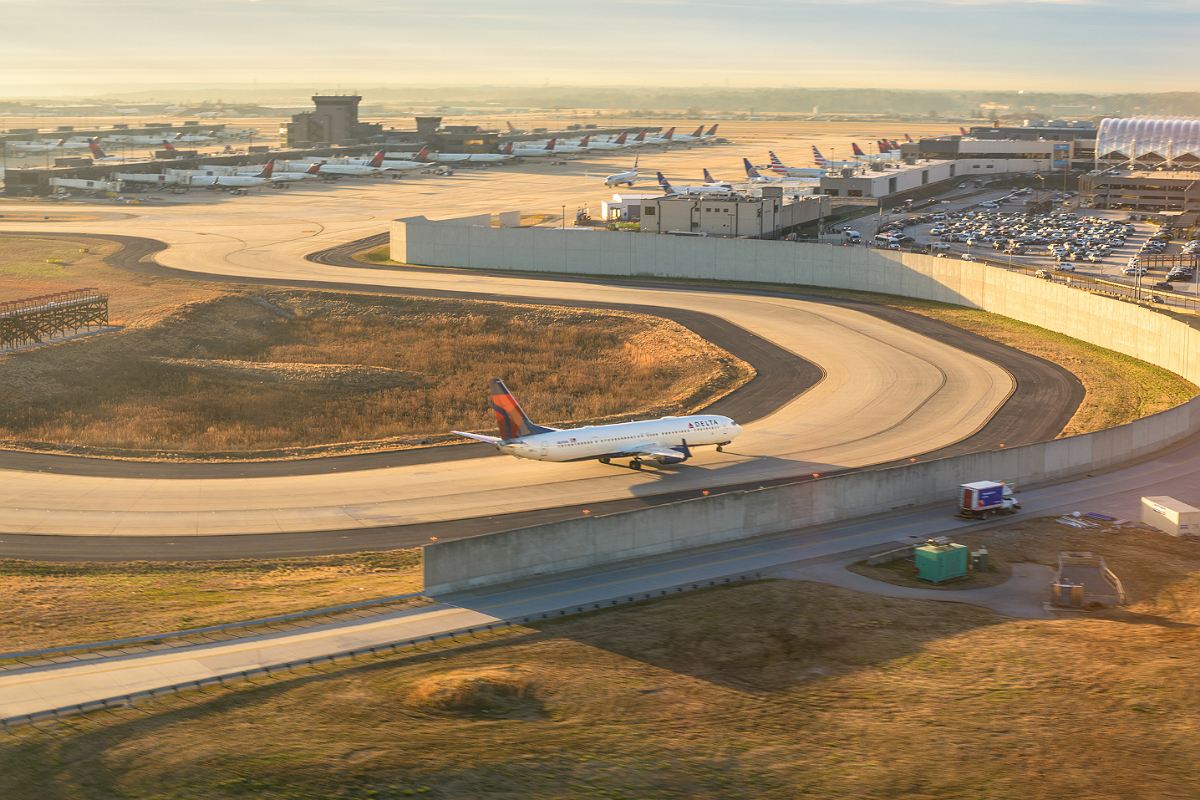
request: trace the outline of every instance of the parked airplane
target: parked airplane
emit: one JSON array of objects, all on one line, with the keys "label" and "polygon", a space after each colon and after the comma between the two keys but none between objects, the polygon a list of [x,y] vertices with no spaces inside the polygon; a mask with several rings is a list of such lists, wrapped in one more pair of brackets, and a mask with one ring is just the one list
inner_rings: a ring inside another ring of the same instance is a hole
[{"label": "parked airplane", "polygon": [[567,429],[556,429],[538,425],[531,421],[501,379],[495,378],[489,382],[490,403],[497,420],[500,436],[489,436],[453,430],[456,435],[494,445],[499,452],[526,459],[554,462],[596,460],[608,464],[612,458],[631,458],[630,468],[641,469],[644,460],[663,464],[679,464],[691,458],[693,447],[715,445],[719,452],[740,433],[741,427],[728,417],[704,414]]},{"label": "parked airplane", "polygon": [[[420,169],[430,169],[435,165],[429,159],[429,149],[426,145],[410,157],[391,159],[386,156],[391,155],[399,156],[403,154],[386,154],[380,165],[381,169],[385,171],[408,171]],[[368,167],[378,154],[370,158],[351,158],[334,162],[334,164],[363,165]],[[309,158],[322,163],[330,163],[316,157]]]},{"label": "parked airplane", "polygon": [[322,176],[350,176],[355,177],[376,175],[382,173],[385,152],[380,149],[366,164],[336,163],[319,162],[318,174]]},{"label": "parked airplane", "polygon": [[652,136],[644,136],[643,140],[645,144],[664,145],[668,145],[673,141],[675,133],[675,127],[671,127],[662,137]]},{"label": "parked airplane", "polygon": [[719,123],[712,126],[709,130],[701,135],[701,140],[706,143],[717,138],[717,132]]},{"label": "parked airplane", "polygon": [[266,185],[272,181],[275,160],[273,159],[265,164],[261,171],[253,175],[191,175],[185,180],[180,180],[179,183],[195,188],[235,188],[239,189],[250,188]]},{"label": "parked airplane", "polygon": [[535,157],[552,157],[556,155],[556,149],[557,139],[553,138],[543,145],[524,145],[521,143],[514,143],[511,149],[511,155],[522,158]]},{"label": "parked airplane", "polygon": [[29,141],[7,142],[7,149],[13,152],[20,153],[41,153],[52,152],[63,149],[66,142],[65,138],[50,142],[46,141]]},{"label": "parked airplane", "polygon": [[638,177],[638,158],[640,157],[635,156],[632,168],[606,177],[605,182],[607,186],[611,187],[625,184],[632,188]]},{"label": "parked airplane", "polygon": [[[832,161],[825,158],[815,145],[812,148],[814,159],[814,163],[819,167],[825,170],[837,170],[847,168],[862,168],[862,161]],[[856,145],[852,146],[857,149]]]},{"label": "parked airplane", "polygon": [[308,169],[301,172],[287,171],[275,172],[273,170],[269,178],[272,183],[288,183],[301,181],[318,178],[321,164],[315,163],[308,167]]},{"label": "parked airplane", "polygon": [[960,135],[965,137],[970,135],[966,128],[961,126],[960,127]]},{"label": "parked airplane", "polygon": [[684,185],[673,187],[661,172],[656,172],[658,184],[666,195],[727,195],[731,193],[731,188],[727,185]]},{"label": "parked airplane", "polygon": [[673,140],[687,144],[696,143],[702,140],[704,132],[704,126],[700,125],[697,129],[690,134],[679,134],[674,136]]},{"label": "parked airplane", "polygon": [[804,168],[792,167],[785,165],[774,151],[768,151],[770,164],[769,169],[777,175],[790,178],[813,177],[820,177],[825,175],[829,169],[824,166],[824,159],[814,145],[813,149],[814,159],[818,167],[810,168]]},{"label": "parked airplane", "polygon": [[93,163],[119,163],[124,162],[128,159],[116,156],[109,156],[101,149],[98,138],[91,138],[88,143],[92,156]]},{"label": "parked airplane", "polygon": [[604,141],[590,142],[589,149],[598,151],[607,150],[617,150],[624,149],[629,146],[627,143],[627,134],[623,131],[620,135],[611,141]]},{"label": "parked airplane", "polygon": [[749,183],[756,184],[772,184],[781,183],[792,179],[790,175],[778,174],[771,176],[762,175],[754,165],[752,165],[748,158],[743,158],[743,166]]},{"label": "parked airplane", "polygon": [[856,143],[852,143],[852,149],[855,156],[862,160],[873,161],[897,160],[900,155],[898,150],[892,150],[886,140],[877,140],[877,147],[879,151],[877,154],[867,154]]},{"label": "parked airplane", "polygon": [[728,183],[720,181],[714,178],[707,168],[702,168],[703,177],[705,182],[704,186],[715,187],[719,187],[727,191],[731,191],[733,187]]},{"label": "parked airplane", "polygon": [[509,135],[519,135],[525,133],[525,131],[521,129],[514,127],[510,120],[506,122]]},{"label": "parked airplane", "polygon": [[554,153],[560,155],[573,155],[586,153],[589,149],[590,136],[585,136],[576,143],[556,143],[554,149]]}]

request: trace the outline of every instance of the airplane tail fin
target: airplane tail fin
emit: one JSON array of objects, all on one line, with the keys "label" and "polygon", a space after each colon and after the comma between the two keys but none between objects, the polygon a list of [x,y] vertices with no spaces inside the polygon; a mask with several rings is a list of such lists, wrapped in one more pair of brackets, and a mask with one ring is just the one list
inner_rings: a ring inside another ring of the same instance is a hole
[{"label": "airplane tail fin", "polygon": [[913,143],[914,140],[912,138],[910,134],[906,133],[904,135],[907,143]]},{"label": "airplane tail fin", "polygon": [[275,164],[275,160],[271,159],[266,164],[257,177],[268,179],[272,177]]},{"label": "airplane tail fin", "polygon": [[619,145],[625,145],[627,137],[627,132],[622,132],[614,142]]},{"label": "airplane tail fin", "polygon": [[704,127],[702,123],[691,135],[692,137],[697,138],[702,136],[704,132]]},{"label": "airplane tail fin", "polygon": [[504,147],[501,152],[506,155],[512,155],[513,153],[514,143],[510,141]]},{"label": "airplane tail fin", "polygon": [[320,171],[321,162],[313,162],[306,171],[307,174],[314,175],[318,175]]},{"label": "airplane tail fin", "polygon": [[667,194],[670,195],[675,193],[670,184],[661,171],[655,173],[659,187]]},{"label": "airplane tail fin", "polygon": [[635,142],[641,143],[644,142],[646,134],[646,130],[641,130],[635,138]]},{"label": "airplane tail fin", "polygon": [[506,440],[549,431],[550,429],[535,424],[529,418],[500,378],[492,378],[489,383],[490,405],[496,417],[501,438]]},{"label": "airplane tail fin", "polygon": [[506,122],[508,130],[511,133],[515,133],[517,129],[515,128],[511,122],[512,121],[508,121]]},{"label": "airplane tail fin", "polygon": [[553,151],[556,148],[557,140],[556,138],[551,138],[547,143],[545,149],[549,151]]},{"label": "airplane tail fin", "polygon": [[[823,167],[826,165],[827,161],[817,146],[813,144],[812,149],[814,163],[819,167]],[[854,145],[854,146],[857,151],[857,145]],[[772,153],[774,163],[774,157]]]},{"label": "airplane tail fin", "polygon": [[583,137],[580,141],[579,146],[586,149],[589,145],[590,141],[590,134]]},{"label": "airplane tail fin", "polygon": [[97,159],[101,159],[106,157],[104,152],[99,145],[99,140],[97,137],[93,137],[88,140],[88,145],[93,157]]},{"label": "airplane tail fin", "polygon": [[960,135],[964,136],[968,136],[968,132],[964,127],[960,126]]},{"label": "airplane tail fin", "polygon": [[760,177],[760,175],[755,167],[751,163],[748,158],[743,158],[744,169],[747,177],[754,178]]},{"label": "airplane tail fin", "polygon": [[889,145],[889,151],[894,150],[899,150],[900,146],[896,140],[892,139],[893,140],[887,140]]},{"label": "airplane tail fin", "polygon": [[706,183],[716,183],[717,181],[713,177],[707,168],[703,168],[703,178]]},{"label": "airplane tail fin", "polygon": [[165,150],[171,151],[175,150],[174,144],[168,140],[163,140],[163,146]]},{"label": "airplane tail fin", "polygon": [[852,143],[852,151],[855,156],[864,156],[865,154],[860,147],[856,143]]},{"label": "airplane tail fin", "polygon": [[671,127],[664,136],[664,140],[671,140],[675,133],[676,127]]},{"label": "airplane tail fin", "polygon": [[889,148],[885,140],[877,140],[877,144],[878,152],[881,154],[887,153]]},{"label": "airplane tail fin", "polygon": [[368,165],[373,168],[379,168],[381,167],[385,157],[385,151],[381,149],[374,154]]},{"label": "airplane tail fin", "polygon": [[[419,161],[425,161],[428,157],[429,151],[429,147],[426,145],[421,148],[417,153],[414,160]],[[508,147],[511,151],[511,142]]]},{"label": "airplane tail fin", "polygon": [[707,137],[711,137],[716,136],[719,123],[712,126],[705,135]]}]

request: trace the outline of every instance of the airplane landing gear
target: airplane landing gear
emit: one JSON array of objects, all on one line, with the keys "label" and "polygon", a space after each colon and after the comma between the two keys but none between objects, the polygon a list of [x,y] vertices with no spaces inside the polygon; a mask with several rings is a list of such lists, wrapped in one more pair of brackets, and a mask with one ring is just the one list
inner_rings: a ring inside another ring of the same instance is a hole
[{"label": "airplane landing gear", "polygon": [[630,464],[630,468],[636,470],[642,470],[642,462],[638,459],[634,458]]},{"label": "airplane landing gear", "polygon": [[719,443],[716,447],[716,451],[719,452],[724,452],[724,445]]},{"label": "airplane landing gear", "polygon": [[611,460],[607,457],[602,457],[598,459],[600,463],[605,464],[609,464]]}]

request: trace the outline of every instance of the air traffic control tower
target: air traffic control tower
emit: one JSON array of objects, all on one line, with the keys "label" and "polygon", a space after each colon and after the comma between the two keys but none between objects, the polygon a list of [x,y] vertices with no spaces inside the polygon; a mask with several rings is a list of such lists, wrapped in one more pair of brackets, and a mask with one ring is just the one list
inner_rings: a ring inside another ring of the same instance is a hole
[{"label": "air traffic control tower", "polygon": [[358,110],[362,97],[358,95],[316,95],[312,97],[315,107],[313,111],[294,115],[286,127],[286,138],[288,146],[304,146],[320,143],[339,145],[351,145],[361,143],[382,130],[380,125],[359,123]]}]

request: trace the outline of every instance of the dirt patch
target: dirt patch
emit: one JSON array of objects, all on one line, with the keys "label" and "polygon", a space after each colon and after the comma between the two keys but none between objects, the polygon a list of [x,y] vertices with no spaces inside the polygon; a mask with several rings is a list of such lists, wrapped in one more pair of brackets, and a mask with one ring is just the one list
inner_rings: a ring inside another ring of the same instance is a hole
[{"label": "dirt patch", "polygon": [[502,667],[477,670],[458,670],[428,677],[412,686],[405,700],[409,708],[420,713],[435,713],[487,719],[525,719],[538,718],[544,715],[544,708],[538,693],[538,686],[527,670],[516,667]]}]

